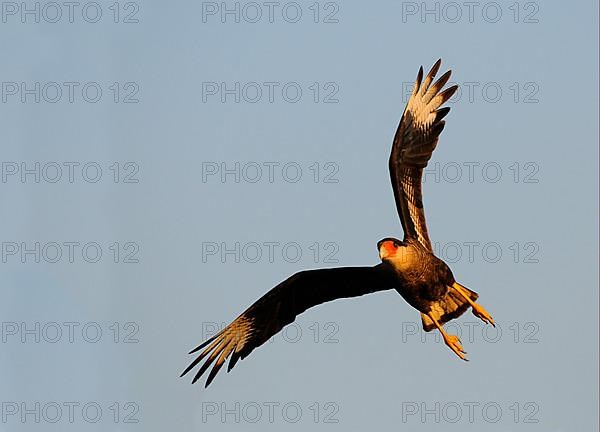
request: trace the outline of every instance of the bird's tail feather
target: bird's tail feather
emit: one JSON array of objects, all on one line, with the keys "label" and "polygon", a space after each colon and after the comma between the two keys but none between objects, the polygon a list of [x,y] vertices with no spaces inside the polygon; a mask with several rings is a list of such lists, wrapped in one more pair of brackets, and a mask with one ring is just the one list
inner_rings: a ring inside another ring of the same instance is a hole
[{"label": "bird's tail feather", "polygon": [[[431,312],[440,324],[443,324],[462,315],[470,306],[469,302],[461,295],[457,289],[451,286],[444,298],[436,302],[432,305]],[[421,313],[423,329],[428,332],[436,328],[436,327],[430,317],[425,314]],[[460,285],[462,289],[468,293],[470,298],[473,302],[477,300],[478,294],[475,292],[461,285]]]}]

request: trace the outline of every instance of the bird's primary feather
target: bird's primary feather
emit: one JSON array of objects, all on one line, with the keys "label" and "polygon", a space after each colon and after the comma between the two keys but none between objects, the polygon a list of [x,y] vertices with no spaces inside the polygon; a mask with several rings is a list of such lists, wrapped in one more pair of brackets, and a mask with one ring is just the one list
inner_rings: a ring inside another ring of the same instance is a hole
[{"label": "bird's primary feather", "polygon": [[378,291],[392,289],[397,286],[396,280],[387,266],[380,264],[373,267],[351,267],[310,270],[297,273],[275,287],[258,300],[236,319],[216,335],[206,341],[189,353],[191,354],[203,350],[198,356],[184,371],[181,376],[185,375],[201,362],[206,359],[194,377],[194,383],[215,363],[207,379],[206,386],[210,384],[225,361],[229,358],[228,372],[230,371],[239,359],[243,359],[287,325],[295,320],[296,316],[313,306],[340,298],[354,297]]},{"label": "bird's primary feather", "polygon": [[422,173],[432,155],[445,124],[443,118],[449,113],[450,107],[440,108],[457,90],[458,86],[453,86],[441,91],[450,78],[451,71],[446,72],[435,83],[431,84],[441,64],[439,59],[422,82],[423,69],[420,68],[413,90],[406,107],[395,135],[389,162],[390,174],[397,208],[406,238],[412,238],[418,240],[427,250],[432,251],[431,243],[427,230],[422,197]]}]

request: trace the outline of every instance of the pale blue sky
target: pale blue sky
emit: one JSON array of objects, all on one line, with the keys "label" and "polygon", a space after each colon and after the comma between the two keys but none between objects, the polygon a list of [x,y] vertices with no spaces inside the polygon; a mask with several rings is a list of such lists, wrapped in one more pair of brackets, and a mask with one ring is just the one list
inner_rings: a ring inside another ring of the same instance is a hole
[{"label": "pale blue sky", "polygon": [[[416,431],[593,431],[598,419],[598,9],[597,1],[498,3],[501,15],[495,24],[496,3],[478,3],[470,20],[468,6],[440,3],[438,23],[434,12],[421,17],[422,2],[343,2],[297,2],[303,15],[294,24],[295,6],[284,1],[274,9],[272,24],[262,2],[262,18],[253,24],[256,8],[241,2],[239,24],[233,15],[206,15],[222,2],[121,3],[100,5],[102,16],[95,24],[93,5],[61,13],[40,3],[40,21],[4,2],[0,26],[2,164],[0,223],[3,257],[0,265],[2,340],[0,352],[1,431],[161,431],[411,430]],[[481,303],[492,312],[502,333],[488,332],[468,313],[448,329],[460,333],[471,362],[464,364],[430,334],[423,342],[415,330],[419,315],[393,291],[328,304],[303,313],[292,330],[257,350],[227,375],[223,370],[208,390],[177,377],[191,359],[185,353],[203,339],[203,329],[229,321],[275,284],[300,269],[340,265],[371,265],[377,262],[376,242],[387,235],[402,237],[386,168],[391,141],[405,102],[406,84],[414,80],[419,66],[430,67],[439,56],[463,91],[450,114],[424,189],[430,233],[460,282],[480,293]],[[239,162],[241,181],[212,175],[203,180],[203,167],[233,167]],[[239,104],[234,95],[204,94],[213,84],[240,85]],[[21,171],[39,162],[40,183]],[[68,420],[67,402],[78,402],[73,423]],[[34,409],[39,401],[40,423],[21,409]],[[21,253],[38,243],[40,258]],[[240,256],[218,254],[239,244]],[[250,181],[258,164],[264,176],[254,184]],[[303,95],[297,103],[287,101],[299,87]],[[297,183],[289,181],[298,166],[303,172]],[[276,242],[272,261],[268,256],[268,242]],[[102,416],[92,424],[96,405],[102,409]],[[273,166],[274,182],[268,182],[268,165]],[[99,87],[103,96],[91,103]],[[206,253],[217,243],[217,255]]]}]

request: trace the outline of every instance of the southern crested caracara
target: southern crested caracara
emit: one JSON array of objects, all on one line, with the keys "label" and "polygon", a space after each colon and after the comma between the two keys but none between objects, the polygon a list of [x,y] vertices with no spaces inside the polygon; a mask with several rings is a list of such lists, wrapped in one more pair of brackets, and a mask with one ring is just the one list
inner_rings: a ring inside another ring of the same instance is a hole
[{"label": "southern crested caracara", "polygon": [[438,60],[423,81],[423,68],[419,70],[415,84],[395,135],[389,162],[389,167],[396,205],[404,232],[404,240],[385,238],[377,243],[381,263],[371,267],[349,267],[300,271],[274,287],[220,332],[190,352],[190,354],[203,350],[181,375],[185,375],[204,359],[206,359],[191,382],[196,382],[209,367],[214,363],[205,385],[210,384],[225,361],[229,357],[228,372],[238,360],[244,358],[288,324],[294,321],[296,316],[313,306],[340,298],[355,297],[379,291],[394,289],[411,305],[420,312],[424,330],[430,331],[436,328],[440,331],[447,346],[461,359],[466,360],[465,353],[457,336],[448,335],[441,325],[458,317],[471,307],[474,314],[485,322],[494,325],[492,318],[486,310],[475,302],[479,295],[456,282],[447,264],[434,255],[427,230],[422,199],[422,173],[432,155],[445,124],[443,118],[451,111],[449,107],[439,108],[458,90],[456,85],[441,91],[450,77],[450,70],[432,84],[442,61]]}]

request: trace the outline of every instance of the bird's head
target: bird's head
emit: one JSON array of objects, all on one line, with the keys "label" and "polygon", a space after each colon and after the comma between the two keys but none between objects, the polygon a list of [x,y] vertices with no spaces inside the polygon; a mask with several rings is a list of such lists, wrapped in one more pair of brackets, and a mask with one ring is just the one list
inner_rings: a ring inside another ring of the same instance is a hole
[{"label": "bird's head", "polygon": [[389,237],[381,240],[377,243],[377,247],[379,252],[380,260],[390,259],[394,258],[398,253],[399,249],[405,245],[401,240],[394,238]]}]

